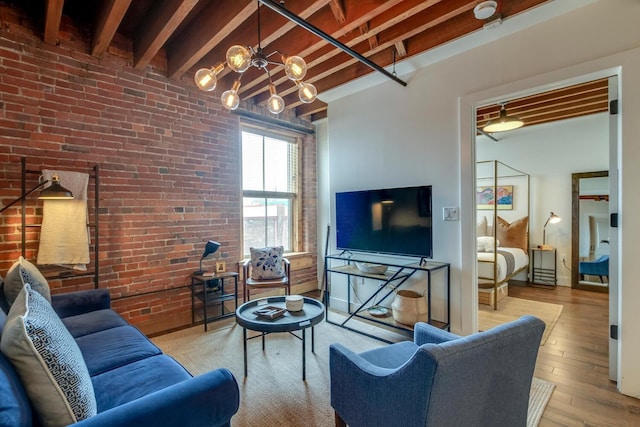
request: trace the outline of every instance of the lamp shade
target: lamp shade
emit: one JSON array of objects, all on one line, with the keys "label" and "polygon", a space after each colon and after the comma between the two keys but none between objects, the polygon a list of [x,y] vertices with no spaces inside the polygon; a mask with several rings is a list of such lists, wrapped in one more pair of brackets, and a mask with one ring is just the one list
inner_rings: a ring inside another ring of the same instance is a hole
[{"label": "lamp shade", "polygon": [[550,212],[550,215],[548,219],[547,218],[547,223],[555,224],[561,221],[561,217],[553,212]]},{"label": "lamp shade", "polygon": [[550,212],[550,216],[549,217],[546,221],[543,227],[543,249],[546,245],[546,228],[549,223],[553,224],[558,223],[561,221],[561,217],[553,212]]},{"label": "lamp shade", "polygon": [[210,240],[206,243],[205,248],[205,250],[203,254],[202,259],[203,259],[210,255],[214,253],[219,249],[220,245],[221,244],[215,241]]},{"label": "lamp shade", "polygon": [[216,252],[220,247],[220,243],[217,242],[212,240],[208,240],[205,246],[205,249],[202,256],[200,260],[200,269],[193,274],[197,275],[202,275],[206,272],[202,269],[202,261],[208,256]]},{"label": "lamp shade", "polygon": [[521,127],[525,124],[521,119],[516,116],[509,116],[506,109],[504,105],[503,105],[500,111],[498,119],[491,120],[483,127],[483,131],[488,133],[501,132],[516,129]]},{"label": "lamp shade", "polygon": [[74,198],[72,192],[61,185],[59,178],[57,174],[53,174],[51,180],[51,185],[43,189],[40,193],[38,197],[39,199],[50,200],[69,200]]}]

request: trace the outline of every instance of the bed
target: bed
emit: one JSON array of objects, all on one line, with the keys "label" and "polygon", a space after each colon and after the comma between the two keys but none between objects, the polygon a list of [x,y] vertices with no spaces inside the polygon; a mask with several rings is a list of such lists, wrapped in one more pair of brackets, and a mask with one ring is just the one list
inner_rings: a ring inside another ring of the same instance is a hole
[{"label": "bed", "polygon": [[498,161],[483,161],[477,163],[477,212],[478,218],[476,231],[477,239],[477,281],[479,292],[479,302],[491,305],[497,310],[500,297],[508,295],[508,281],[523,272],[528,272],[529,260],[529,196],[530,180],[529,175]]}]

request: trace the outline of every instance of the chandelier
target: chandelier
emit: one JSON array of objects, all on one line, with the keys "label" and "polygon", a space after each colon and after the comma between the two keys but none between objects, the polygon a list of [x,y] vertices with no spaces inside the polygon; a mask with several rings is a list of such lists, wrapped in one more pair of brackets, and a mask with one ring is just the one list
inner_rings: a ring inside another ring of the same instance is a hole
[{"label": "chandelier", "polygon": [[[310,103],[316,99],[317,93],[315,86],[302,80],[305,76],[307,71],[307,63],[299,56],[287,56],[277,51],[265,55],[261,47],[260,24],[260,1],[258,0],[257,14],[258,20],[258,45],[256,50],[251,46],[233,45],[226,51],[226,61],[210,68],[202,68],[196,71],[194,78],[197,86],[200,90],[207,92],[213,91],[217,84],[217,76],[222,72],[226,65],[235,72],[241,74],[235,80],[231,88],[223,93],[221,97],[222,106],[230,110],[234,110],[238,107],[240,100],[238,92],[241,85],[240,81],[245,71],[252,67],[265,71],[268,77],[270,97],[267,102],[267,109],[274,114],[278,114],[284,110],[285,106],[283,98],[277,94],[275,86],[272,81],[271,72],[268,67],[271,65],[282,66],[288,78],[293,81],[298,88],[298,95],[301,102]],[[278,54],[280,61],[272,59],[272,56],[278,58]]]}]

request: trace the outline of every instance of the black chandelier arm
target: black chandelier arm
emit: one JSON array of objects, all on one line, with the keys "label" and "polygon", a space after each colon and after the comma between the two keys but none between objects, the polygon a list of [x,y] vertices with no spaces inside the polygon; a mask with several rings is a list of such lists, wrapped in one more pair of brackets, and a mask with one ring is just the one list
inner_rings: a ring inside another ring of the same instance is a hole
[{"label": "black chandelier arm", "polygon": [[370,60],[337,40],[328,34],[296,15],[289,11],[279,4],[271,0],[257,0],[261,3],[279,14],[338,48],[374,70],[383,74],[392,80],[395,81],[403,86],[407,86],[407,83]]},{"label": "black chandelier arm", "polygon": [[273,61],[267,61],[268,64],[280,66],[284,66],[285,64],[283,62]]}]

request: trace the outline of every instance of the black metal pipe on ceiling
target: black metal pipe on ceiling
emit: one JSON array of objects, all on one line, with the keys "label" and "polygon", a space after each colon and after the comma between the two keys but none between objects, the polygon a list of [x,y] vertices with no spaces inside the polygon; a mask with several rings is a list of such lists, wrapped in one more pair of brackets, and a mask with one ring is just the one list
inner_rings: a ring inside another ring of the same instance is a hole
[{"label": "black metal pipe on ceiling", "polygon": [[279,4],[271,0],[259,0],[259,2],[270,8],[272,10],[312,33],[348,54],[374,70],[383,74],[387,77],[403,86],[407,86],[407,83],[377,64],[337,40],[331,36],[310,23],[289,11]]}]

